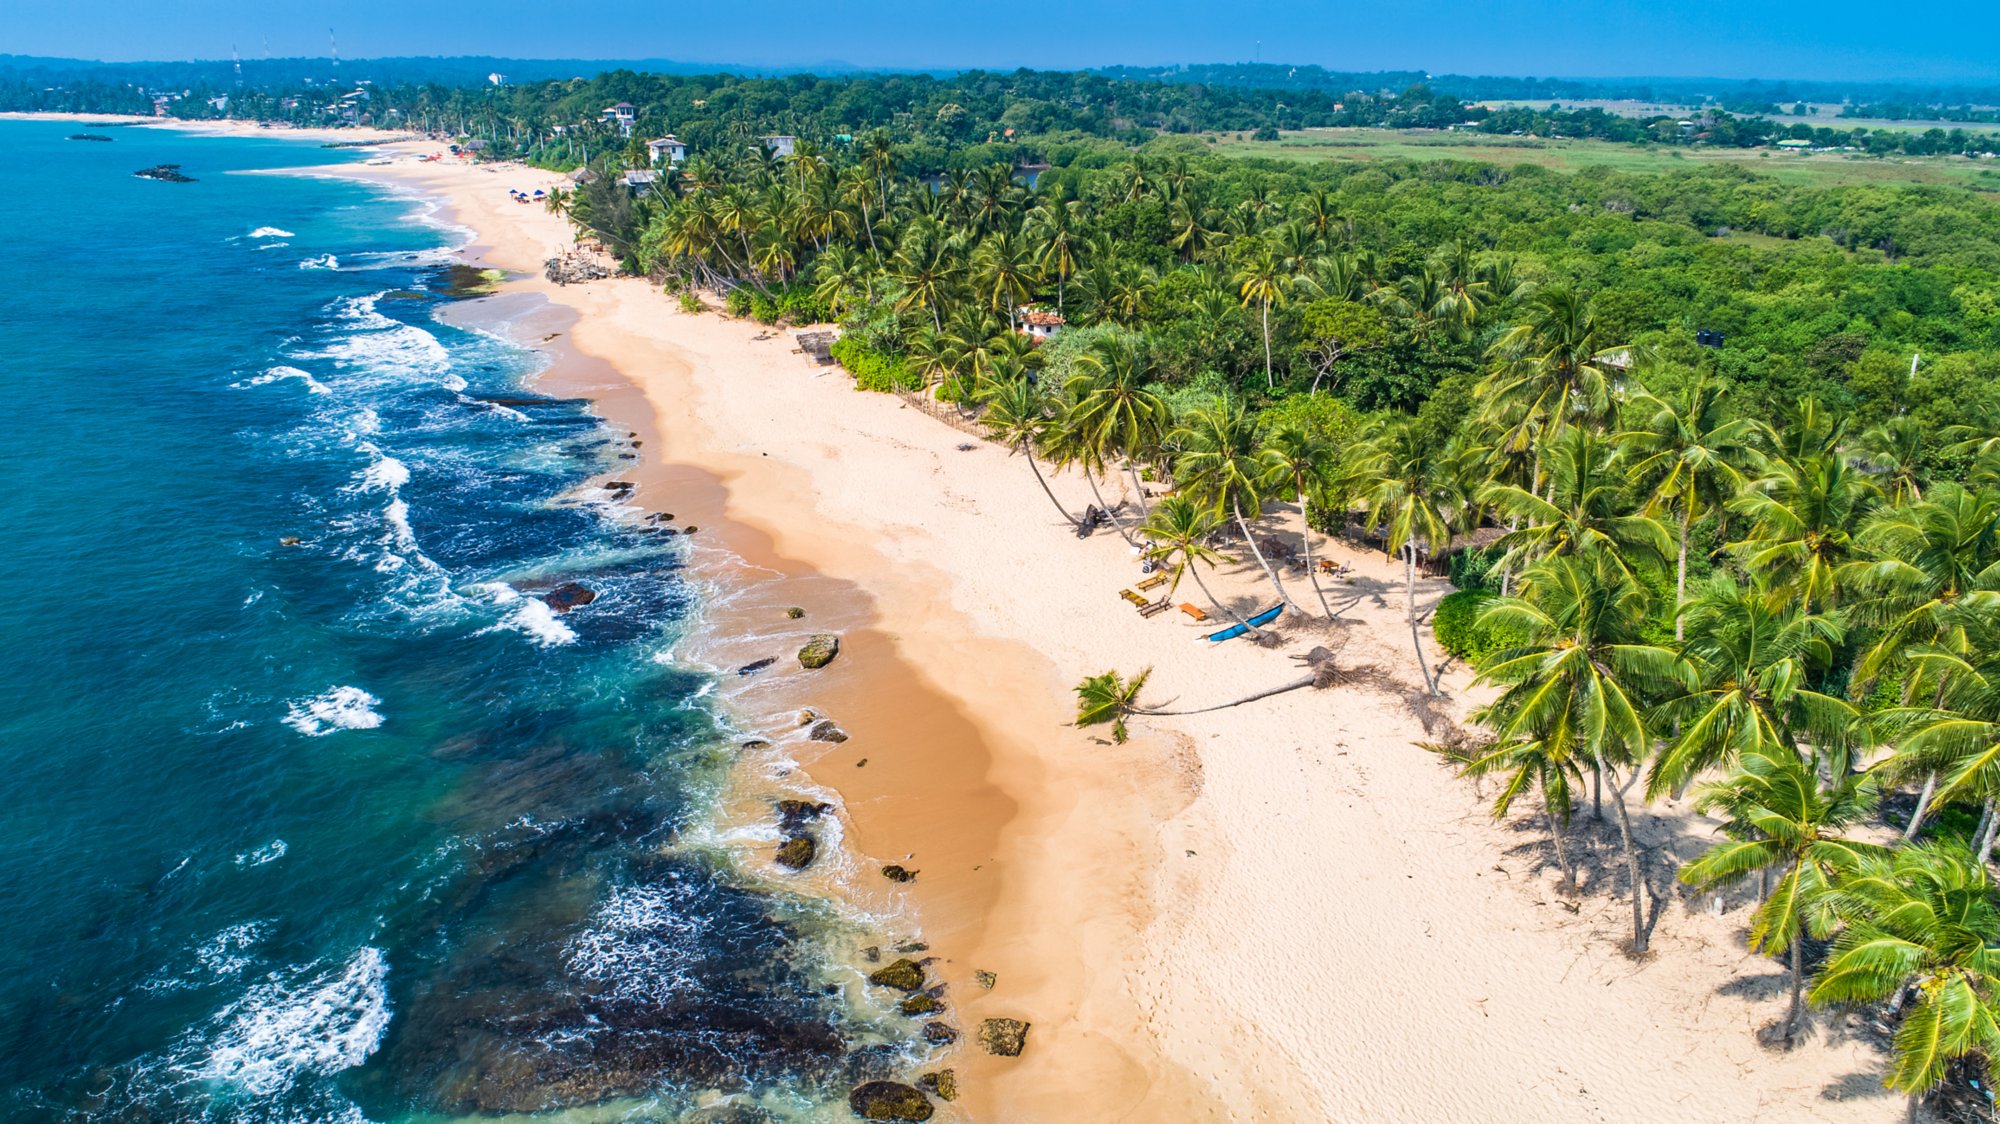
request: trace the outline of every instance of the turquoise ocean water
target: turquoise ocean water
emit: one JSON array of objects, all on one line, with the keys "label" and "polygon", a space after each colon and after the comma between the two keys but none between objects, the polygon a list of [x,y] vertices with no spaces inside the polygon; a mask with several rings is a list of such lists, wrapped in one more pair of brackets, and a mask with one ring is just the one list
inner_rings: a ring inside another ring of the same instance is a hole
[{"label": "turquoise ocean water", "polygon": [[[13,292],[0,304],[2,449],[0,453],[0,779],[0,1118],[32,1120],[408,1120],[597,1105],[573,1118],[676,1120],[722,1096],[811,1119],[871,1057],[813,938],[813,906],[757,893],[681,838],[699,824],[720,777],[728,732],[701,700],[709,681],[670,655],[690,608],[671,539],[641,533],[579,497],[621,449],[584,403],[538,398],[521,389],[538,356],[439,322],[443,252],[462,237],[427,220],[417,203],[358,183],[238,172],[361,158],[297,142],[110,128],[111,144],[67,141],[72,125],[0,121],[0,244],[8,248]],[[532,594],[577,577],[603,591],[597,602],[558,618]],[[175,160],[197,183],[161,184],[130,173]]]}]

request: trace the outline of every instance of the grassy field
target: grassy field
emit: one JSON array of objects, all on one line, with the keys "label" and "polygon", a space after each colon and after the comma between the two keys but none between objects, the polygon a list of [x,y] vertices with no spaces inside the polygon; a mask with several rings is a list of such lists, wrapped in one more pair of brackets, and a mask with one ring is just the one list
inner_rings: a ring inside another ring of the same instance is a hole
[{"label": "grassy field", "polygon": [[1593,140],[1564,140],[1433,131],[1356,128],[1319,128],[1286,133],[1276,142],[1251,141],[1238,134],[1223,135],[1215,149],[1225,155],[1300,160],[1457,159],[1507,166],[1532,164],[1564,172],[1603,166],[1634,172],[1657,172],[1704,162],[1735,164],[1788,181],[1828,184],[1911,183],[1955,185],[2000,191],[2000,161],[1941,156],[1882,158],[1836,153],[1794,153],[1760,149],[1646,147]]},{"label": "grassy field", "polygon": [[[1922,132],[1934,127],[1949,130],[1959,128],[1974,132],[2000,132],[2000,126],[1992,122],[1922,121],[1840,117],[1842,105],[1817,102],[1811,106],[1816,112],[1806,115],[1794,115],[1786,111],[1768,115],[1771,120],[1787,125],[1798,124],[1844,130],[1858,128]],[[1545,111],[1558,104],[1567,109],[1599,108],[1614,114],[1630,117],[1648,117],[1662,115],[1685,117],[1699,111],[1699,106],[1679,103],[1610,99],[1551,100],[1547,99],[1487,99],[1476,104],[1492,107],[1520,107]]]}]

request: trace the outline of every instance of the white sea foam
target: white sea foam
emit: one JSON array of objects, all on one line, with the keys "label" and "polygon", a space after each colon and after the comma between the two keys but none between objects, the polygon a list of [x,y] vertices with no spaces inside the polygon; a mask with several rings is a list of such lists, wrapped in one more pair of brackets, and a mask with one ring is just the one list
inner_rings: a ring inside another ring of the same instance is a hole
[{"label": "white sea foam", "polygon": [[380,448],[369,442],[362,442],[358,447],[360,451],[368,454],[373,458],[354,487],[361,491],[387,491],[393,493],[410,480],[410,471],[403,462],[382,452]]},{"label": "white sea foam", "polygon": [[252,949],[264,939],[269,927],[267,923],[254,921],[231,926],[222,930],[195,951],[195,958],[205,973],[212,978],[228,978],[238,975],[253,962]]},{"label": "white sea foam", "polygon": [[355,686],[336,686],[323,694],[290,702],[285,723],[306,736],[321,736],[345,729],[372,729],[380,726],[385,719],[375,708],[381,700]]},{"label": "white sea foam", "polygon": [[693,973],[704,957],[701,948],[702,928],[691,907],[692,889],[682,882],[672,881],[658,884],[615,887],[594,914],[588,927],[565,947],[565,962],[574,975],[607,985],[611,995],[663,1004],[697,983]]},{"label": "white sea foam", "polygon": [[228,1083],[258,1097],[277,1096],[302,1074],[332,1075],[362,1063],[375,1051],[391,1018],[386,982],[388,965],[381,950],[365,946],[338,970],[302,978],[274,973],[214,1017],[217,1028],[195,1075],[203,1079]]},{"label": "white sea foam", "polygon": [[251,851],[237,854],[234,858],[235,865],[239,867],[253,867],[267,864],[285,856],[288,850],[288,844],[280,837]]},{"label": "white sea foam", "polygon": [[338,259],[334,254],[328,253],[301,260],[298,264],[298,268],[305,270],[331,270],[340,268]]},{"label": "white sea foam", "polygon": [[250,232],[246,237],[253,238],[290,238],[295,236],[292,232],[273,226],[262,226]]},{"label": "white sea foam", "polygon": [[505,630],[522,632],[540,647],[551,647],[573,643],[577,638],[575,631],[558,617],[554,609],[540,598],[524,595],[506,583],[483,583],[475,588],[505,610],[501,620],[480,633]]},{"label": "white sea foam", "polygon": [[284,365],[279,365],[268,369],[262,373],[246,380],[241,380],[231,384],[232,388],[243,388],[266,385],[288,379],[300,379],[309,392],[322,395],[331,393],[329,388],[317,381],[310,373],[295,367]]}]

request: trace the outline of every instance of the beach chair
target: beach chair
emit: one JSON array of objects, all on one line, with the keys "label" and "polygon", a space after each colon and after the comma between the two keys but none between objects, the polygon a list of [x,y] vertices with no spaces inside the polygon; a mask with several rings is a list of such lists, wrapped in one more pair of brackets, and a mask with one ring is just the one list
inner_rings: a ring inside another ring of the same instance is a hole
[{"label": "beach chair", "polygon": [[1150,602],[1142,595],[1130,589],[1120,591],[1121,598],[1131,603],[1137,608],[1144,609]]},{"label": "beach chair", "polygon": [[1158,573],[1136,584],[1137,588],[1142,591],[1156,588],[1169,580],[1169,575],[1165,573]]},{"label": "beach chair", "polygon": [[1319,559],[1317,566],[1318,573],[1325,575],[1336,575],[1338,571],[1335,561],[1331,559]]},{"label": "beach chair", "polygon": [[1139,612],[1142,618],[1150,618],[1171,608],[1171,603],[1165,599],[1150,603],[1140,608]]},{"label": "beach chair", "polygon": [[1182,603],[1178,608],[1197,622],[1202,622],[1208,620],[1208,613],[1191,603]]}]

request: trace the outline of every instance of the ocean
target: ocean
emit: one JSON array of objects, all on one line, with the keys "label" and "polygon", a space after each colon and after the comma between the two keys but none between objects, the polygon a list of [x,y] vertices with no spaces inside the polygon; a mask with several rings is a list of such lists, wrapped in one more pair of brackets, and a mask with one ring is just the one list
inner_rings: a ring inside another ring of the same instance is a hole
[{"label": "ocean", "polygon": [[[520,1111],[574,1120],[824,1119],[852,1082],[907,1049],[907,1032],[852,1000],[856,975],[829,950],[844,919],[734,867],[712,823],[738,736],[712,704],[713,674],[675,655],[698,609],[672,535],[650,530],[593,484],[631,451],[588,407],[526,388],[545,358],[496,336],[447,326],[449,250],[468,236],[439,224],[419,201],[356,182],[249,172],[363,158],[296,140],[95,127],[110,143],[66,140],[74,124],[0,121],[0,244],[8,247],[15,297],[0,306],[6,443],[0,456],[1,697],[0,1117],[28,1120],[407,1121]],[[595,602],[558,614],[538,595],[571,580],[598,591]],[[177,162],[192,184],[134,178],[137,168]]]}]

